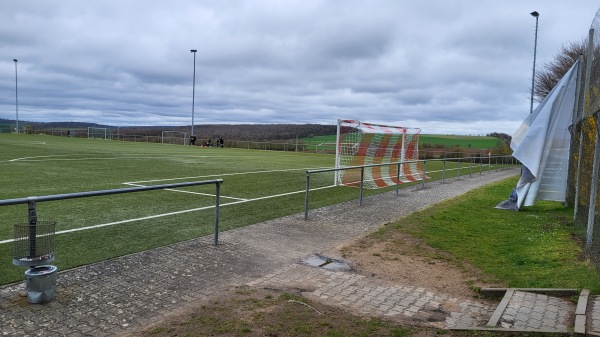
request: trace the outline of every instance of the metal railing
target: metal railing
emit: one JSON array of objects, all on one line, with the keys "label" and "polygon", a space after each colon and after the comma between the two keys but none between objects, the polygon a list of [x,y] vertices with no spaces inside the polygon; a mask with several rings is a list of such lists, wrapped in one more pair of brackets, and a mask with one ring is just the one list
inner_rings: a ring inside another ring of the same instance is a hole
[{"label": "metal railing", "polygon": [[[36,202],[41,202],[61,200],[118,194],[157,190],[171,188],[215,184],[215,211],[214,234],[214,246],[218,245],[219,223],[220,197],[220,186],[224,180],[221,179],[190,182],[177,183],[135,187],[116,189],[103,190],[71,193],[43,196],[35,196],[23,198],[10,199],[0,200],[0,206],[5,206],[21,204],[28,204],[28,218],[30,231],[29,236],[30,242],[35,245],[36,235],[35,229],[37,222]],[[34,250],[35,246],[31,248]]]},{"label": "metal railing", "polygon": [[[442,167],[441,180],[444,184],[447,178],[446,173],[456,169],[456,179],[461,178],[461,162],[469,162],[469,177],[472,177],[474,167],[478,166],[480,175],[483,173],[485,164],[489,173],[492,169],[492,160],[497,171],[500,167],[518,164],[516,160],[512,155],[502,156],[490,156],[486,157],[476,156],[477,157],[454,158],[435,159],[398,162],[345,167],[341,168],[322,169],[314,170],[306,170],[306,177],[305,204],[304,220],[308,219],[309,206],[310,174],[329,172],[335,172],[347,170],[360,169],[359,194],[359,205],[363,205],[364,174],[365,168],[388,166],[396,166],[396,174],[395,193],[399,195],[401,165],[421,163],[423,168],[421,176],[421,187],[425,187],[427,175],[427,162],[443,162]],[[447,168],[447,162],[457,162],[457,168]],[[438,172],[440,171],[431,171],[428,173]]]}]

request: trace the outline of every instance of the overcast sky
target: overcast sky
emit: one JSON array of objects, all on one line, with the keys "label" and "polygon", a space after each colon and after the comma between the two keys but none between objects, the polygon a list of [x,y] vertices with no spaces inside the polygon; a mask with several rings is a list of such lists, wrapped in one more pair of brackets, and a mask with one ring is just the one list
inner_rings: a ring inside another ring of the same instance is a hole
[{"label": "overcast sky", "polygon": [[194,55],[189,49],[196,49],[195,124],[282,123],[308,123],[335,124],[338,118],[352,119],[421,128],[423,133],[460,134],[513,133],[529,113],[535,30],[535,19],[529,12],[539,11],[537,70],[551,60],[563,44],[584,39],[600,4],[597,0],[502,0],[377,0],[250,0],[246,1],[150,0],[57,1],[5,0],[0,15],[0,118],[15,119],[15,62],[17,58],[19,121],[76,121],[118,125],[191,125]]}]

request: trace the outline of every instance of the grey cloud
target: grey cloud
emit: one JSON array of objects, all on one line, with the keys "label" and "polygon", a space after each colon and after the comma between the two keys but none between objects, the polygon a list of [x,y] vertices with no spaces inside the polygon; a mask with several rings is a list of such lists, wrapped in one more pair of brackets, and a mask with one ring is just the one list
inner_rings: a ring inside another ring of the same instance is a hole
[{"label": "grey cloud", "polygon": [[593,0],[585,0],[576,6],[569,3],[535,3],[535,7],[517,0],[494,3],[469,0],[404,2],[387,0],[375,1],[181,1],[120,1],[84,2],[69,0],[53,3],[26,1],[16,2],[0,14],[0,118],[14,118],[14,58],[18,58],[21,119],[57,121],[74,120],[122,125],[128,124],[185,125],[190,124],[193,56],[188,50],[196,48],[196,121],[203,123],[334,123],[337,118],[367,118],[372,121],[405,123],[444,133],[512,132],[528,114],[533,38],[533,22],[528,12],[537,9],[541,14],[538,64],[544,64],[565,41],[585,35],[598,6]]}]

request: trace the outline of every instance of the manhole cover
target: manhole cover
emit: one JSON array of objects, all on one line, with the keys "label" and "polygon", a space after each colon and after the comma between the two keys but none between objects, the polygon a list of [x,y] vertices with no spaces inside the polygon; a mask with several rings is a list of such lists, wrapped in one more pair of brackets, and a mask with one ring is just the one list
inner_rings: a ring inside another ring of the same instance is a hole
[{"label": "manhole cover", "polygon": [[334,259],[318,254],[313,255],[301,261],[311,266],[320,267],[328,270],[345,271],[350,271],[351,267],[345,262],[341,260]]}]

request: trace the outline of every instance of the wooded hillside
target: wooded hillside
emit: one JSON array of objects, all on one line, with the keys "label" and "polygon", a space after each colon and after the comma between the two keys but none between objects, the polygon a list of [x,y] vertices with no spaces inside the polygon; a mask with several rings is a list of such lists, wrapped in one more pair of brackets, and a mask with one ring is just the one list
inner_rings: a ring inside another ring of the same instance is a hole
[{"label": "wooded hillside", "polygon": [[[220,137],[230,140],[269,141],[276,140],[288,140],[307,137],[325,135],[331,135],[336,133],[336,125],[308,124],[212,124],[210,125],[196,125],[194,132],[198,138],[209,138],[216,139]],[[190,134],[191,130],[191,126],[124,126],[118,127],[91,123],[69,122],[54,122],[42,123],[36,122],[20,121],[19,129],[35,131],[45,131],[55,129],[67,130],[70,129],[86,129],[89,127],[106,128],[110,129],[112,134],[134,134],[148,136],[160,136],[163,131],[181,131]],[[15,124],[14,120],[0,119],[0,124]]]}]

